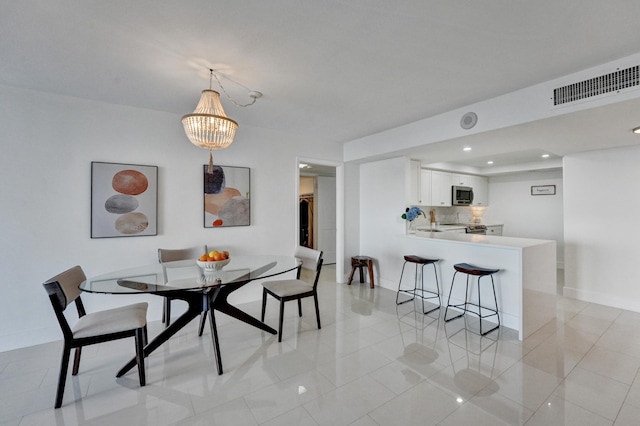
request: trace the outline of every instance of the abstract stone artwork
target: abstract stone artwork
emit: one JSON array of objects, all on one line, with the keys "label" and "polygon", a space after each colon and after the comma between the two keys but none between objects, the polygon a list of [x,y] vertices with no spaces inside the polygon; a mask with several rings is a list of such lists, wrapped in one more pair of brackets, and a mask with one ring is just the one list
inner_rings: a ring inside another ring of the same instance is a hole
[{"label": "abstract stone artwork", "polygon": [[250,169],[242,167],[222,166],[214,165],[212,173],[208,173],[208,165],[204,165],[203,171],[204,183],[204,228],[239,226],[250,226]]},{"label": "abstract stone artwork", "polygon": [[98,238],[157,235],[157,178],[158,170],[157,166],[136,165],[115,163],[91,162],[91,238]]}]

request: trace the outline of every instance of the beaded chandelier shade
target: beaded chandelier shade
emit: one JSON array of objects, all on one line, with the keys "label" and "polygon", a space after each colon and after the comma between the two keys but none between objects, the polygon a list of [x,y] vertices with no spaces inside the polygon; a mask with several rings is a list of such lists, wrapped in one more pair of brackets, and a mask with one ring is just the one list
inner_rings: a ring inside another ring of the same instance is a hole
[{"label": "beaded chandelier shade", "polygon": [[193,144],[197,146],[210,151],[209,166],[209,171],[211,174],[213,167],[213,162],[212,151],[226,148],[232,144],[238,126],[237,122],[227,117],[220,102],[219,93],[210,89],[202,91],[201,99],[197,105],[195,111],[182,117],[182,122],[186,135]]}]

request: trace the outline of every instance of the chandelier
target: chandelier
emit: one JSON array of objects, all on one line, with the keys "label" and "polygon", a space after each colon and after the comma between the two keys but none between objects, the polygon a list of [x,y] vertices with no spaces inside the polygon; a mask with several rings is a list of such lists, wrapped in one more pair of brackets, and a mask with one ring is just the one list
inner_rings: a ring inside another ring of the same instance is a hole
[{"label": "chandelier", "polygon": [[[219,98],[219,92],[211,89],[212,81],[214,75],[224,92],[224,89],[213,69],[210,69],[210,85],[209,89],[203,91],[200,99],[193,113],[183,116],[181,120],[186,134],[190,141],[195,145],[201,148],[210,150],[208,174],[213,172],[213,158],[212,151],[224,149],[230,146],[233,142],[238,125],[237,122],[227,117]],[[245,105],[240,105],[235,102],[233,103],[239,106],[248,106],[253,104],[257,98],[263,95],[259,92],[252,91],[248,94],[254,100],[250,103]]]}]

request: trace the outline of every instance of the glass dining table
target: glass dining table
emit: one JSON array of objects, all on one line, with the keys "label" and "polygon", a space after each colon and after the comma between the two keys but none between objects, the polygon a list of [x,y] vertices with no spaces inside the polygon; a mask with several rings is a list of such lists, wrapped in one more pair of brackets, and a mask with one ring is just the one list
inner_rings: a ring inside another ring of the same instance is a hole
[{"label": "glass dining table", "polygon": [[[276,330],[229,303],[227,299],[230,294],[252,281],[271,277],[295,270],[301,265],[301,261],[292,256],[246,255],[231,257],[229,263],[219,270],[204,270],[197,265],[195,259],[164,263],[165,268],[172,269],[177,272],[175,278],[165,282],[162,265],[156,264],[116,271],[89,278],[80,285],[80,290],[91,293],[114,294],[124,294],[147,293],[162,296],[167,296],[187,302],[187,310],[183,313],[144,347],[144,356],[148,357],[151,353],[203,312],[208,314],[218,374],[223,374],[221,354],[214,312],[216,310],[272,334],[277,334]],[[120,378],[137,364],[134,356],[117,374]]]}]

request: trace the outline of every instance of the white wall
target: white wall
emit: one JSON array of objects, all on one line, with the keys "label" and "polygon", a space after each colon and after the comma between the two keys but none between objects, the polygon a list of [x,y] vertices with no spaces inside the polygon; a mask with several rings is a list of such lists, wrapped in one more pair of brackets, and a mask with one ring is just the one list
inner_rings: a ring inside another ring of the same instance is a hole
[{"label": "white wall", "polygon": [[362,254],[360,248],[360,165],[352,163],[346,163],[343,168],[344,170],[344,197],[343,202],[345,215],[344,216],[344,235],[345,233],[343,260],[346,272],[342,278],[341,282],[346,282],[348,274],[351,269],[350,257]]},{"label": "white wall", "polygon": [[323,251],[324,264],[336,264],[336,258],[337,227],[336,216],[336,178],[331,176],[317,176],[317,213],[316,217],[317,221],[317,249]]},{"label": "white wall", "polygon": [[[557,244],[558,266],[563,267],[564,257],[563,200],[564,196],[563,183],[563,175],[561,170],[529,172],[489,177],[489,206],[483,216],[483,224],[504,224],[503,235],[511,237],[516,237],[555,240]],[[531,195],[531,186],[538,185],[556,185],[556,195]]]},{"label": "white wall", "polygon": [[565,295],[583,300],[640,312],[640,286],[638,282],[638,264],[640,257],[640,229],[637,225],[640,202],[638,187],[640,180],[640,146],[591,152],[566,156],[564,160],[565,270]]},{"label": "white wall", "polygon": [[406,207],[405,193],[404,189],[405,181],[405,173],[408,168],[408,160],[404,156],[392,159],[360,164],[360,254],[375,258],[377,285],[396,290],[398,277],[395,273],[402,267],[403,255],[401,241],[396,237],[405,233],[405,224],[401,216]]},{"label": "white wall", "polygon": [[[96,275],[110,270],[157,262],[157,249],[206,244],[227,247],[232,254],[254,252],[290,254],[294,249],[296,216],[297,155],[340,162],[342,155],[341,146],[295,135],[240,125],[234,144],[226,150],[214,153],[214,163],[251,168],[251,227],[204,228],[202,222],[202,165],[208,162],[208,152],[192,145],[183,133],[179,115],[108,104],[9,87],[0,85],[0,144],[3,154],[0,159],[0,195],[3,207],[0,211],[0,259],[2,295],[0,299],[0,351],[61,339],[61,335],[41,283],[68,267],[80,264],[88,275]],[[158,236],[97,239],[90,239],[90,161],[159,165]],[[149,320],[159,319],[161,298],[153,296],[109,296],[88,294],[83,296],[89,310],[140,300],[150,300]],[[254,112],[260,114],[260,105],[255,105]]]}]

